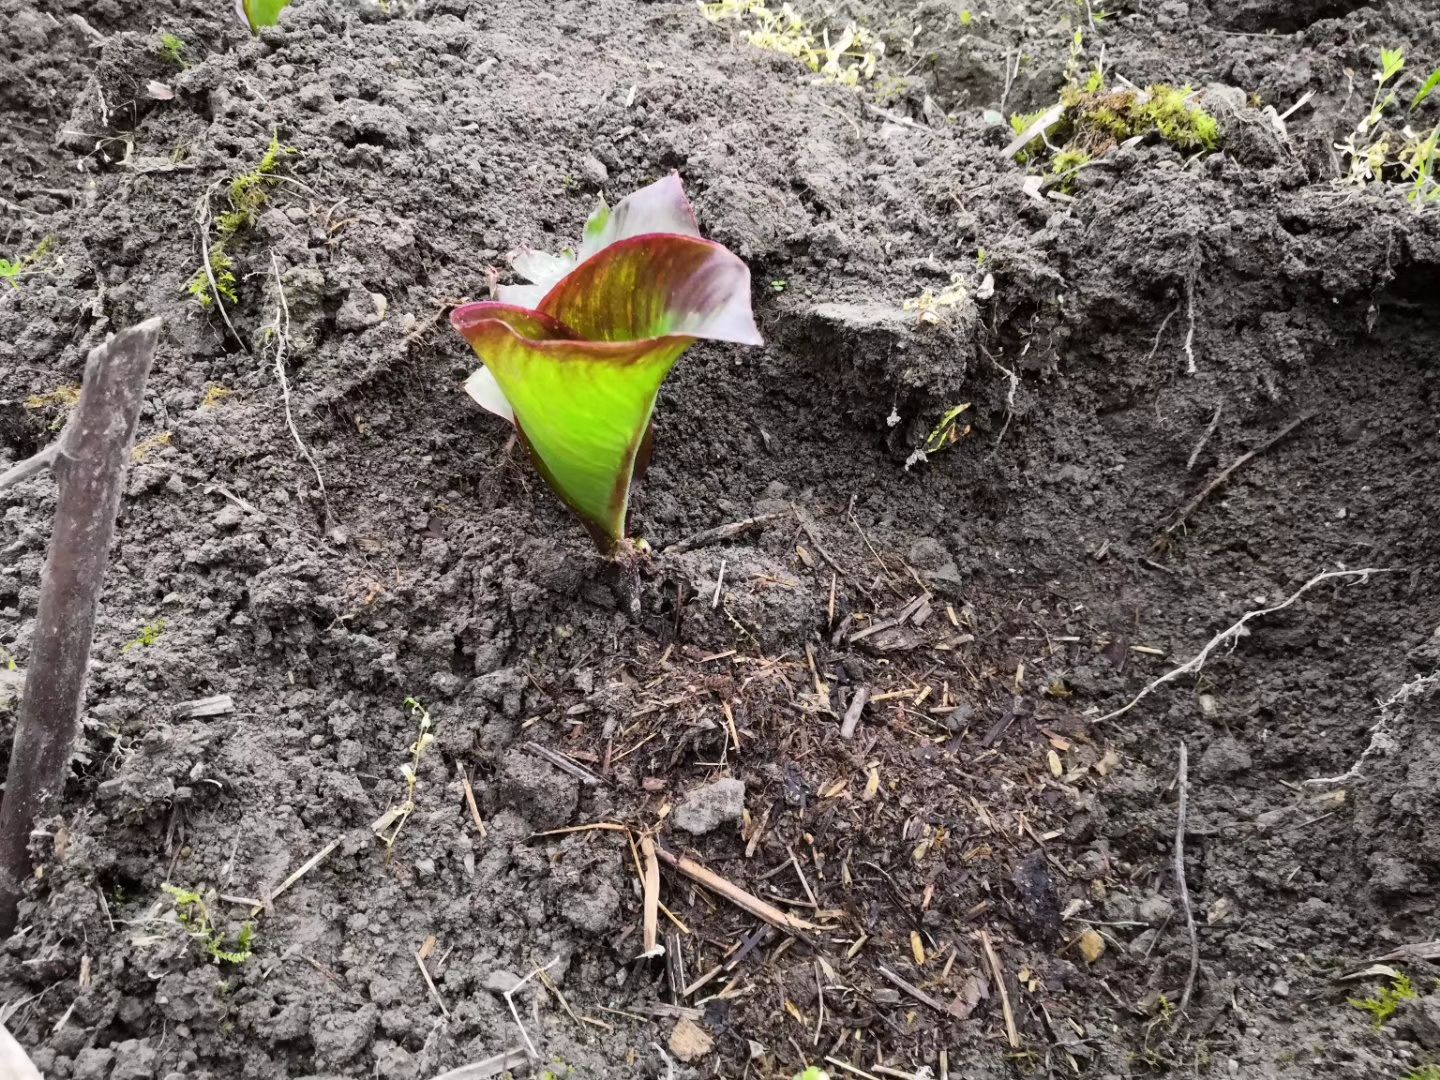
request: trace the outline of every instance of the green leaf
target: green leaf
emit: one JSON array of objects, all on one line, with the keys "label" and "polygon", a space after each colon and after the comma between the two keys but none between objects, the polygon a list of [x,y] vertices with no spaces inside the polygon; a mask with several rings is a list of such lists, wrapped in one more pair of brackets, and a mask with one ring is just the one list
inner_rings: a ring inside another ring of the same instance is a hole
[{"label": "green leaf", "polygon": [[[694,338],[674,336],[627,342],[589,342],[563,336],[567,328],[497,304],[477,304],[458,309],[451,319],[476,351],[513,412],[514,422],[543,478],[586,525],[599,547],[608,553],[623,539],[631,478],[661,383]],[[521,329],[555,336],[521,336]]]},{"label": "green leaf", "polygon": [[276,24],[282,11],[289,5],[290,0],[234,0],[236,13],[249,27],[253,33],[258,33],[261,28]]},{"label": "green leaf", "polygon": [[1381,87],[1402,70],[1405,65],[1403,50],[1399,49],[1381,49],[1380,55],[1381,61],[1381,71],[1377,77]]},{"label": "green leaf", "polygon": [[1436,69],[1429,77],[1414,97],[1410,106],[1411,111],[1418,108],[1440,84],[1440,68]]}]

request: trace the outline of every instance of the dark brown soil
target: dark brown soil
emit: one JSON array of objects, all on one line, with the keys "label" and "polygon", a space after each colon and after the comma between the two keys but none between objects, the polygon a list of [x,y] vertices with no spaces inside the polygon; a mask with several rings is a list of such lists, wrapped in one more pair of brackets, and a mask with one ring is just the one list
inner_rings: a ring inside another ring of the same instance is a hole
[{"label": "dark brown soil", "polygon": [[[785,1078],[824,1060],[834,1078],[950,1077],[1199,1076],[1404,1080],[1436,1059],[1436,949],[1390,959],[1422,996],[1379,1030],[1345,999],[1376,993],[1386,979],[1336,980],[1405,945],[1440,940],[1440,576],[1440,209],[1418,212],[1396,191],[1338,188],[1334,146],[1367,107],[1378,48],[1404,46],[1412,74],[1440,64],[1440,23],[1431,2],[1123,2],[1091,25],[1086,4],[854,2],[842,10],[884,35],[891,93],[847,92],[702,20],[689,3],[301,0],[256,41],[232,24],[228,4],[0,0],[0,257],[55,239],[53,254],[0,295],[0,463],[53,438],[86,351],[112,330],[158,314],[166,319],[97,634],[84,731],[64,814],[35,835],[40,870],[0,960],[0,1016],[49,1078],[427,1077],[525,1044],[503,992],[550,961],[514,998],[539,1059],[516,1076]],[[522,243],[554,249],[576,234],[599,188],[613,198],[677,168],[707,232],[751,263],[765,350],[697,345],[666,385],[632,527],[661,551],[636,579],[608,565],[460,385],[474,361],[442,317]],[[1226,127],[1222,151],[1195,159],[1153,139],[1113,151],[1078,177],[1071,201],[1030,198],[985,109],[1034,110],[1056,100],[1077,26],[1091,62],[1136,82],[1201,86]],[[196,205],[258,162],[274,132],[290,148],[263,212],[235,243],[234,334],[183,292],[200,263]],[[791,939],[667,869],[662,884],[672,963],[642,961],[640,883],[626,836],[597,823],[627,825],[823,930]],[[0,659],[25,667],[54,490],[43,478],[0,494]],[[1323,571],[1385,569],[1323,583],[1116,719],[1101,720],[1251,610],[1278,604]],[[230,942],[259,900],[251,958],[221,964],[180,923],[166,885],[203,892]],[[1201,960],[1188,1014],[1176,1015],[1191,959],[1173,866],[1180,743],[1190,750],[1185,865]],[[418,720],[407,698],[424,703],[438,738],[421,759],[413,813],[388,851],[370,824],[401,801]],[[924,463],[905,464],[947,407],[968,402],[966,437]],[[903,305],[956,273],[972,293],[930,326]],[[271,332],[284,289],[290,407],[324,487],[289,433]],[[1172,531],[1164,527],[1223,468],[1303,416]],[[739,538],[676,555],[662,548],[714,525],[777,514]],[[708,1031],[714,1050],[677,1065],[669,1040],[682,1019]],[[1016,1028],[1013,1048],[981,934],[993,942]],[[233,713],[188,718],[183,703],[223,693]],[[861,687],[873,695],[850,742],[839,721]],[[1281,139],[1257,106],[1282,112],[1313,90]],[[157,51],[161,30],[186,42],[183,69]],[[925,595],[914,618],[868,634]],[[1436,124],[1440,93],[1412,121]]]}]

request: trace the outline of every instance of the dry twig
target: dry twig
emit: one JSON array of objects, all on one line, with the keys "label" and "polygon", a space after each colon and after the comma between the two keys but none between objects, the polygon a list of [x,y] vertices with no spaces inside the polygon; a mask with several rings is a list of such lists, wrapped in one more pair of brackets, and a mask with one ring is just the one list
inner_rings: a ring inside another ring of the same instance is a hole
[{"label": "dry twig", "polygon": [[664,955],[666,950],[659,944],[657,931],[660,883],[659,866],[653,837],[648,834],[642,834],[639,841],[640,850],[644,858],[643,894],[643,951],[640,958],[649,958]]},{"label": "dry twig", "polygon": [[1223,411],[1224,399],[1217,405],[1211,420],[1200,439],[1195,446],[1187,461],[1187,471],[1192,471],[1201,453],[1212,436],[1217,427]]},{"label": "dry twig", "polygon": [[1179,762],[1177,778],[1178,794],[1178,807],[1176,837],[1174,848],[1174,868],[1178,898],[1184,914],[1190,949],[1189,969],[1176,1015],[1177,1020],[1186,1013],[1193,991],[1199,967],[1199,951],[1197,929],[1189,897],[1184,861],[1184,846],[1188,800],[1188,753],[1186,744],[1182,741],[1179,748]]},{"label": "dry twig", "polygon": [[700,532],[671,544],[660,550],[660,555],[677,554],[705,547],[731,539],[748,531],[788,515],[790,511],[778,511],[745,519]]},{"label": "dry twig", "polygon": [[1202,505],[1207,498],[1227,482],[1234,473],[1254,458],[1270,449],[1307,421],[1313,417],[1314,413],[1305,413],[1253,449],[1239,456],[1216,476],[1177,512],[1172,521],[1163,528],[1161,535],[1162,540],[1171,537],[1181,528],[1192,513]]},{"label": "dry twig", "polygon": [[783,912],[689,858],[675,854],[657,845],[656,852],[659,859],[677,871],[709,889],[747,912],[780,929],[797,933],[802,933],[822,929],[816,925]]},{"label": "dry twig", "polygon": [[522,1022],[514,1002],[514,996],[527,983],[556,965],[560,962],[561,957],[558,956],[542,967],[537,967],[508,990],[504,992],[505,999],[524,1041],[526,1047],[532,1060],[538,1060],[539,1055]]},{"label": "dry twig", "polygon": [[978,934],[1000,998],[1008,1042],[1012,1049],[1020,1049],[1020,1040],[1003,970],[987,930],[981,929]]},{"label": "dry twig", "polygon": [[271,328],[274,336],[274,350],[273,365],[281,391],[286,423],[295,445],[313,470],[327,517],[332,517],[328,496],[317,460],[301,438],[292,412],[290,390],[285,367],[285,359],[290,341],[290,317],[287,298],[283,287],[277,258],[272,250],[271,254],[272,272],[278,297],[275,318]]}]

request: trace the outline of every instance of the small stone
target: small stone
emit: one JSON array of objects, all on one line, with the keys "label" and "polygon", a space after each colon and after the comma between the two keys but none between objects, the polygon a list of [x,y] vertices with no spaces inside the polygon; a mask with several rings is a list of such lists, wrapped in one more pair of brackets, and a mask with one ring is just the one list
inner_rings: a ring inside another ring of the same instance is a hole
[{"label": "small stone", "polygon": [[608,181],[609,175],[607,166],[592,154],[586,154],[580,161],[580,172],[585,181],[595,187],[600,187]]},{"label": "small stone", "polygon": [[931,537],[920,537],[911,544],[908,551],[908,561],[915,569],[923,571],[936,570],[948,560],[948,553],[939,541]]},{"label": "small stone", "polygon": [[1105,953],[1105,942],[1102,936],[1096,931],[1092,929],[1084,932],[1078,940],[1078,950],[1087,963],[1095,963]]},{"label": "small stone", "polygon": [[1209,745],[1203,753],[1198,764],[1198,771],[1203,779],[1224,779],[1250,770],[1253,765],[1253,759],[1248,751],[1236,740],[1230,737],[1221,737]]},{"label": "small stone", "polygon": [[690,791],[671,814],[670,821],[676,827],[694,835],[704,835],[726,824],[739,824],[744,811],[745,785],[742,780],[726,778]]},{"label": "small stone", "polygon": [[670,1037],[669,1044],[671,1051],[677,1059],[685,1063],[693,1063],[713,1051],[714,1040],[700,1025],[687,1018],[683,1018],[677,1024]]},{"label": "small stone", "polygon": [[1207,908],[1206,917],[1207,925],[1214,925],[1225,919],[1231,912],[1233,908],[1232,902],[1227,897],[1219,897]]},{"label": "small stone", "polygon": [[1287,980],[1281,978],[1274,981],[1270,989],[1272,994],[1279,998],[1287,998],[1290,994],[1290,985]]},{"label": "small stone", "polygon": [[482,984],[483,988],[497,994],[501,995],[511,992],[521,981],[520,977],[505,969],[497,969],[486,976]]}]

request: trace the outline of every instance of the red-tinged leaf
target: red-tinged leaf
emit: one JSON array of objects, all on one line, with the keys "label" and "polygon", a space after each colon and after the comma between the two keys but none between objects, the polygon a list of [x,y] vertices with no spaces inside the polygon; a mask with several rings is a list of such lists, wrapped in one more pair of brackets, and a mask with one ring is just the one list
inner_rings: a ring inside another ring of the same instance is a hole
[{"label": "red-tinged leaf", "polygon": [[625,342],[676,335],[757,345],[763,344],[751,311],[749,270],[745,263],[716,242],[673,234],[645,234],[616,242],[580,264],[545,296],[537,309],[573,329],[578,337],[590,341]]},{"label": "red-tinged leaf", "polygon": [[682,183],[677,173],[673,172],[662,179],[625,197],[612,208],[606,207],[603,201],[587,222],[579,256],[582,262],[611,244],[635,236],[654,233],[662,233],[696,237],[700,235],[693,210],[684,192]]}]

